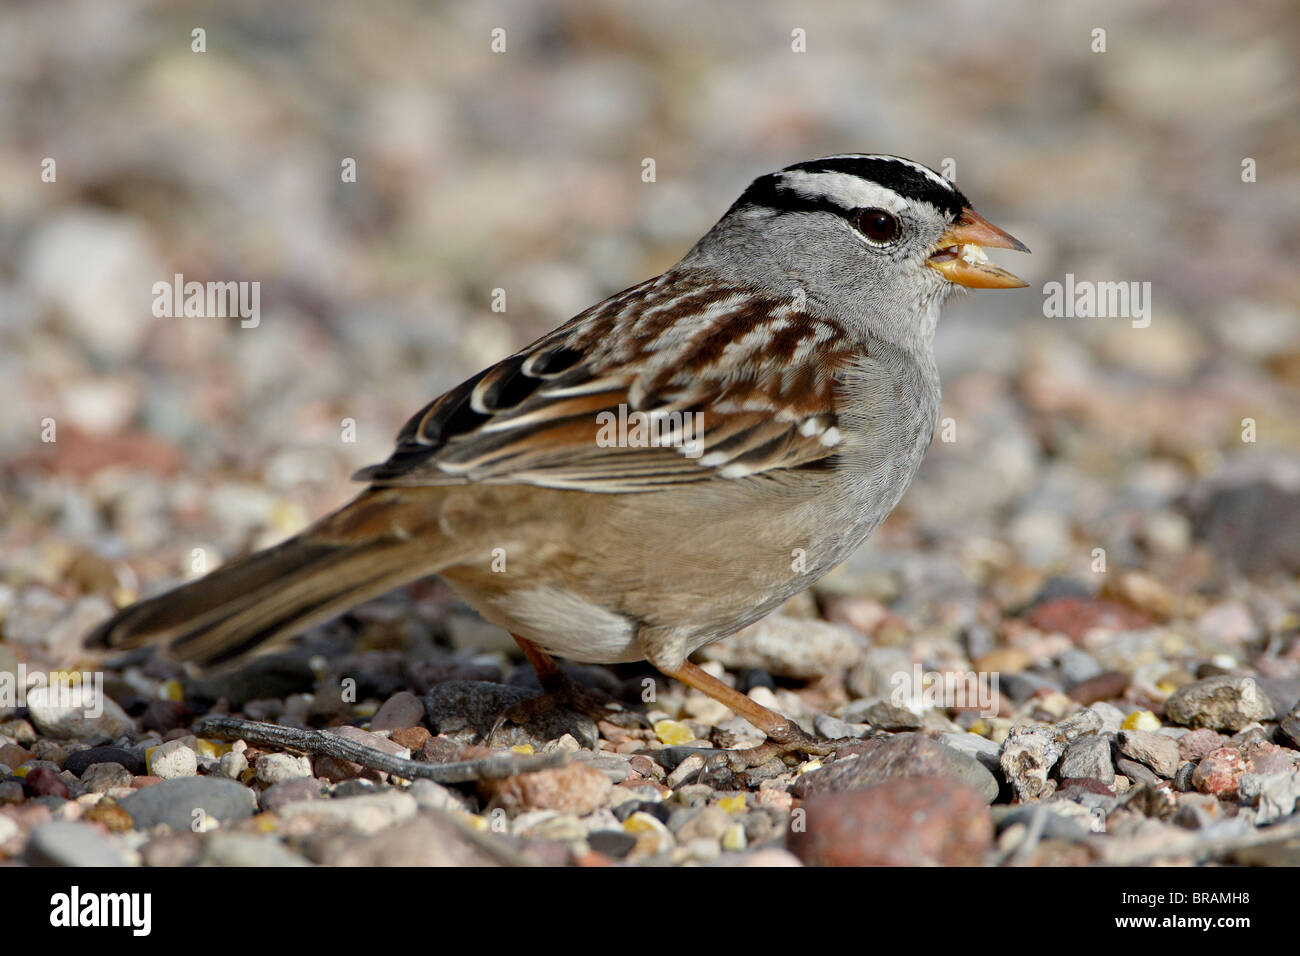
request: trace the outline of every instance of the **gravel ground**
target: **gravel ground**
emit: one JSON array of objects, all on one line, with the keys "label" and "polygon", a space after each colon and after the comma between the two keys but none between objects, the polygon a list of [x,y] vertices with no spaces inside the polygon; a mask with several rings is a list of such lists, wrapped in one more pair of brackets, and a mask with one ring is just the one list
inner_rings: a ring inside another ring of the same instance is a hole
[{"label": "gravel ground", "polygon": [[[1300,17],[1283,2],[1257,4],[1252,20],[1219,4],[1043,10],[1029,4],[815,7],[794,18],[781,5],[597,4],[404,6],[319,2],[306,11],[87,1],[7,8],[0,41],[0,585],[0,862],[92,865],[509,864],[1300,864],[1300,235],[1300,97],[1294,60]],[[80,641],[113,608],[292,533],[349,495],[348,473],[383,458],[404,417],[437,393],[592,303],[674,262],[755,174],[815,155],[859,149],[899,152],[938,166],[948,157],[981,212],[1028,243],[1030,289],[950,305],[938,339],[946,424],[901,507],[854,558],[773,617],[699,655],[710,671],[818,733],[862,739],[833,758],[729,771],[715,751],[756,742],[753,730],[716,703],[637,666],[573,668],[574,677],[621,700],[629,727],[558,713],[484,737],[503,710],[539,690],[509,641],[433,580],[385,596],[231,675],[189,675],[160,658],[96,661]],[[346,758],[213,733],[213,716],[333,733],[428,770],[499,753],[547,767],[488,780],[413,779]],[[261,282],[261,321],[153,317],[151,288],[173,277]],[[1044,285],[1066,278],[1151,282],[1149,320],[1044,317]],[[38,691],[14,700],[19,674],[102,674],[97,716]],[[983,700],[953,696],[974,674],[997,694]],[[507,53],[489,51],[493,27],[506,28]],[[347,157],[357,159],[357,182],[339,182]],[[206,53],[191,51],[194,27],[206,28]],[[807,53],[790,50],[793,29],[806,30]]]}]

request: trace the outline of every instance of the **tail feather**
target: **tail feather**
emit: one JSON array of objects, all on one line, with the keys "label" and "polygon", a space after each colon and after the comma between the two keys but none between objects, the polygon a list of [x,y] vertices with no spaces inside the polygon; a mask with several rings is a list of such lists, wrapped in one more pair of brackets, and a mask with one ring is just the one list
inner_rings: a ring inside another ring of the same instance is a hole
[{"label": "tail feather", "polygon": [[124,608],[87,638],[88,646],[128,649],[144,645],[167,643],[172,657],[207,667],[229,662],[263,645],[287,638],[382,593],[436,571],[410,542],[395,538],[374,539],[357,544],[322,542],[307,533],[255,554],[165,594]]}]

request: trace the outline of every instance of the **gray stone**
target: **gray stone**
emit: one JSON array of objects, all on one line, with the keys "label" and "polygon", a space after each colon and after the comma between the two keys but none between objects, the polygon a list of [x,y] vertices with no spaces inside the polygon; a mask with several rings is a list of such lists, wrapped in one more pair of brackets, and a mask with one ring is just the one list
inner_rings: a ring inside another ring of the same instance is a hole
[{"label": "gray stone", "polygon": [[1212,730],[1238,732],[1252,722],[1272,720],[1276,715],[1274,705],[1259,683],[1254,678],[1222,675],[1189,683],[1177,689],[1166,702],[1165,709],[1166,720],[1192,728],[1206,727]]},{"label": "gray stone", "polygon": [[418,726],[423,719],[425,714],[425,706],[419,697],[407,691],[401,691],[390,697],[380,708],[370,722],[370,731],[403,729]]},{"label": "gray stone", "polygon": [[64,762],[63,768],[84,779],[85,772],[91,766],[98,763],[116,763],[134,775],[140,775],[146,772],[144,755],[142,751],[110,746],[90,748],[70,754]]},{"label": "gray stone", "polygon": [[469,809],[469,799],[457,791],[427,779],[421,778],[413,781],[407,792],[415,799],[420,810],[431,810],[448,811]]},{"label": "gray stone", "polygon": [[1116,770],[1121,774],[1136,782],[1145,783],[1155,786],[1161,782],[1160,778],[1148,767],[1134,760],[1125,757],[1121,757],[1116,760]]},{"label": "gray stone", "polygon": [[861,736],[852,725],[843,720],[824,713],[818,713],[814,719],[814,727],[817,732],[824,737],[831,740],[849,737],[857,737]]},{"label": "gray stone", "polygon": [[1003,808],[995,808],[994,819],[999,832],[1015,824],[1027,826],[1042,826],[1041,837],[1045,839],[1059,839],[1077,843],[1087,838],[1092,832],[1088,826],[1060,811],[1064,809],[1059,800],[1050,804],[1040,802],[1032,805]]},{"label": "gray stone", "polygon": [[323,825],[339,825],[359,833],[372,834],[416,815],[418,808],[415,798],[408,793],[392,790],[340,799],[310,800],[281,806],[277,814],[286,819],[305,817]]},{"label": "gray stone", "polygon": [[997,797],[1000,791],[1000,785],[998,779],[982,761],[966,752],[941,744],[948,764],[948,776],[969,785],[980,792],[988,803],[992,803]]},{"label": "gray stone", "polygon": [[256,797],[251,789],[228,779],[209,777],[185,777],[161,782],[141,789],[123,799],[120,804],[131,816],[137,829],[146,830],[160,824],[179,830],[188,830],[206,817],[226,822],[244,819],[252,815],[256,807]]},{"label": "gray stone", "polygon": [[46,686],[29,690],[26,698],[31,720],[42,733],[57,739],[109,740],[134,731],[134,724],[118,704],[105,694],[97,693],[93,687],[86,689],[84,701],[80,693],[69,694],[66,688]]},{"label": "gray stone", "polygon": [[311,776],[298,776],[285,779],[270,786],[260,794],[259,803],[263,810],[274,811],[287,804],[321,798],[321,783]]},{"label": "gray stone", "polygon": [[1138,730],[1122,730],[1117,736],[1117,746],[1120,753],[1147,766],[1160,777],[1167,779],[1173,778],[1181,763],[1179,745],[1175,739],[1167,735]]},{"label": "gray stone", "polygon": [[1062,780],[1080,779],[1095,780],[1107,786],[1113,785],[1115,778],[1115,769],[1111,756],[1110,740],[1095,733],[1079,738],[1068,746],[1059,765],[1058,774]]},{"label": "gray stone", "polygon": [[1300,747],[1300,703],[1281,718],[1279,726],[1282,733],[1295,747]]},{"label": "gray stone", "polygon": [[1085,651],[1079,648],[1068,648],[1056,657],[1056,664],[1064,683],[1068,688],[1098,675],[1103,670],[1093,657]]},{"label": "gray stone", "polygon": [[1256,824],[1263,824],[1292,814],[1300,797],[1300,770],[1261,774],[1247,772],[1240,778],[1238,794],[1241,801],[1257,807]]},{"label": "gray stone", "polygon": [[919,730],[922,725],[922,718],[907,708],[888,700],[878,700],[871,704],[863,714],[863,719],[874,728],[892,732],[901,732]]},{"label": "gray stone", "polygon": [[114,788],[121,787],[130,787],[134,776],[118,763],[96,763],[89,766],[81,778],[82,783],[88,792],[104,793]]},{"label": "gray stone", "polygon": [[603,773],[614,783],[618,783],[626,779],[632,774],[632,765],[628,758],[620,754],[598,751],[581,750],[573,754],[573,761],[587,763]]},{"label": "gray stone", "polygon": [[111,867],[126,866],[126,861],[115,845],[95,827],[88,824],[76,822],[52,821],[38,825],[32,830],[25,854],[26,863],[33,865],[84,867]]},{"label": "gray stone", "polygon": [[1188,761],[1181,764],[1173,779],[1174,788],[1181,792],[1189,793],[1197,790],[1193,779],[1197,766],[1196,761]]},{"label": "gray stone", "polygon": [[305,866],[310,865],[307,860],[286,848],[279,840],[272,836],[259,836],[251,834],[216,831],[205,837],[199,863],[225,867],[266,867]]},{"label": "gray stone", "polygon": [[861,639],[850,628],[820,620],[773,614],[741,630],[726,640],[708,645],[701,653],[707,660],[718,661],[731,670],[759,669],[776,676],[809,679],[846,671],[858,661],[862,648]]},{"label": "gray stone", "polygon": [[1048,725],[1028,725],[1012,729],[1003,743],[1000,759],[1001,769],[1022,801],[1038,800],[1050,795],[1055,789],[1054,783],[1048,780],[1048,774],[1063,754],[1066,744],[1064,736]]},{"label": "gray stone", "polygon": [[1087,735],[1100,733],[1103,729],[1103,718],[1099,713],[1090,709],[1084,709],[1058,722],[1054,726],[1055,731],[1061,735],[1066,743],[1068,743]]}]

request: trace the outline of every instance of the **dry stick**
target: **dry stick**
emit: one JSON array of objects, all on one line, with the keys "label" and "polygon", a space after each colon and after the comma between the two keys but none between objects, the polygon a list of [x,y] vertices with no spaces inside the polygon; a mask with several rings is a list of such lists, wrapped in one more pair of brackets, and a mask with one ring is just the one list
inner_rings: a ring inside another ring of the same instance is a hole
[{"label": "dry stick", "polygon": [[561,751],[548,754],[523,755],[510,753],[491,755],[480,759],[440,764],[417,761],[387,754],[327,730],[305,730],[279,725],[230,717],[216,716],[203,719],[198,728],[199,734],[227,739],[241,739],[256,745],[293,749],[352,762],[405,779],[425,778],[444,784],[508,778],[513,775],[562,766],[569,756]]},{"label": "dry stick", "polygon": [[1269,825],[1238,833],[1200,835],[1194,834],[1164,840],[1161,846],[1151,849],[1140,847],[1135,850],[1127,848],[1113,848],[1109,854],[1104,854],[1101,862],[1106,865],[1129,866],[1142,865],[1176,857],[1188,857],[1200,862],[1223,856],[1234,851],[1300,838],[1300,817],[1291,816]]}]

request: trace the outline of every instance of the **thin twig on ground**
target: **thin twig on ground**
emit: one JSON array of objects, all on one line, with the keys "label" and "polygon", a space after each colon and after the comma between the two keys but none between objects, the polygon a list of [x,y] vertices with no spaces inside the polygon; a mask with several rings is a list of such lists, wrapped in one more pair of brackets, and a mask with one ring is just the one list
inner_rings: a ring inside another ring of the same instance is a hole
[{"label": "thin twig on ground", "polygon": [[225,716],[206,717],[197,728],[200,734],[229,740],[242,739],[251,744],[297,750],[353,762],[370,769],[406,779],[423,778],[446,784],[502,779],[518,774],[562,766],[569,756],[562,751],[546,754],[495,753],[479,759],[441,764],[418,761],[387,754],[327,730],[307,730]]}]

